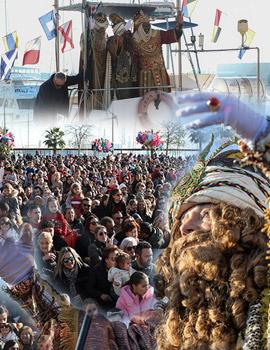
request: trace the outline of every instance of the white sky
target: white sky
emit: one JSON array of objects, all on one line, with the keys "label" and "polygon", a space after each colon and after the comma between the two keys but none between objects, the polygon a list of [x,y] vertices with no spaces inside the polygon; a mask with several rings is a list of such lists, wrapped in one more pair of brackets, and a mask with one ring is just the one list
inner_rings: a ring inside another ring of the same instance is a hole
[{"label": "white sky", "polygon": [[[192,15],[192,21],[198,23],[198,27],[194,28],[194,34],[198,35],[202,32],[205,36],[205,49],[235,48],[240,47],[241,41],[241,37],[237,30],[237,21],[244,18],[248,20],[249,28],[255,31],[255,36],[252,45],[260,47],[261,51],[261,62],[270,62],[270,52],[268,39],[269,27],[269,20],[270,0],[259,0],[255,3],[254,0],[199,0],[197,5]],[[40,62],[35,66],[43,71],[51,72],[55,70],[54,45],[54,40],[48,41],[40,24],[38,18],[53,9],[53,0],[6,0],[7,10],[7,29],[8,33],[17,30],[19,41],[19,57],[15,64],[21,65],[24,52],[25,44],[36,37],[42,35],[41,51]],[[75,46],[74,50],[61,54],[61,68],[68,68],[69,72],[78,70],[79,44],[79,38],[82,30],[80,18],[80,14],[76,12],[61,12],[60,25],[68,20],[73,19],[73,39]],[[237,58],[238,53],[199,54],[199,58],[202,71],[207,70],[213,71],[216,67],[216,63],[228,63],[257,62],[256,50],[247,52],[241,61]],[[215,44],[211,42],[213,30],[215,14],[217,8],[225,13],[221,15],[222,30],[218,42]],[[1,16],[0,27],[0,37],[2,38],[5,34],[5,11],[4,0],[0,0],[0,12]],[[183,72],[192,70],[185,54],[183,60]],[[70,4],[70,0],[59,0],[59,5]],[[0,53],[4,53],[4,46],[2,40],[0,40]],[[189,42],[190,30],[186,30],[186,35]]]}]

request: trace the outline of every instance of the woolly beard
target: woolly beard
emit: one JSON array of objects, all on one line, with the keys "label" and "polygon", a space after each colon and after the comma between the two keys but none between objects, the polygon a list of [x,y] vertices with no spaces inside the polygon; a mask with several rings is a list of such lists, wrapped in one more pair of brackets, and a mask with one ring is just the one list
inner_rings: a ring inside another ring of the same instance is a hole
[{"label": "woolly beard", "polygon": [[[220,284],[220,281],[226,279],[226,275],[228,270],[228,261],[225,260],[223,255],[218,248],[218,244],[211,239],[211,231],[206,232],[194,231],[194,232],[184,237],[179,238],[173,245],[170,256],[171,256],[172,275],[171,284],[174,288],[176,282],[178,284],[180,305],[190,308],[194,307],[196,308],[201,301],[206,299],[211,298],[210,290]],[[211,288],[206,286],[211,284]]]}]

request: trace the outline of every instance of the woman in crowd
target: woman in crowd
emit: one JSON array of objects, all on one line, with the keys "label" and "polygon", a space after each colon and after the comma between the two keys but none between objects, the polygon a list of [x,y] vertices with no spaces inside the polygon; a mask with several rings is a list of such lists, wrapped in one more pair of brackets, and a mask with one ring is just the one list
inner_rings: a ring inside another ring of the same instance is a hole
[{"label": "woman in crowd", "polygon": [[54,283],[55,287],[60,293],[64,293],[68,294],[72,302],[77,304],[81,304],[82,300],[86,297],[87,292],[85,287],[87,283],[89,271],[89,266],[85,264],[77,253],[73,248],[69,247],[63,247],[59,253],[57,263],[54,274]]},{"label": "woman in crowd", "polygon": [[[140,227],[136,222],[130,222],[126,224],[125,225],[123,229],[123,235],[125,238],[128,237],[133,237],[137,242],[137,244],[139,240],[138,239]],[[121,245],[121,242],[120,243]]]},{"label": "woman in crowd", "polygon": [[17,340],[17,337],[15,332],[14,331],[14,327],[12,323],[8,323],[4,324],[0,324],[0,341],[5,344],[6,343],[10,340]]},{"label": "woman in crowd", "polygon": [[97,215],[100,220],[105,216],[106,216],[107,212],[107,207],[109,199],[109,194],[105,193],[100,200],[100,205],[93,209],[92,212],[96,215]]},{"label": "woman in crowd", "polygon": [[53,277],[54,272],[57,262],[57,258],[58,254],[55,250],[53,244],[53,238],[50,232],[41,232],[39,236],[38,237],[38,246],[36,250],[35,251],[35,261],[37,265],[39,271],[42,277],[51,281]]},{"label": "woman in crowd", "polygon": [[72,176],[67,176],[66,180],[63,184],[63,193],[68,193],[70,191],[72,183],[74,182],[74,180]]},{"label": "woman in crowd", "polygon": [[107,311],[115,306],[115,304],[111,295],[111,282],[108,281],[108,271],[111,267],[115,266],[115,259],[120,251],[118,247],[114,245],[110,245],[104,248],[102,257],[102,261],[95,266],[90,270],[87,287],[86,289],[89,297],[94,298],[98,302],[102,309]]},{"label": "woman in crowd", "polygon": [[137,208],[137,212],[141,217],[144,222],[148,222],[151,223],[152,221],[149,211],[148,207],[145,200],[143,199],[142,199],[138,201]]},{"label": "woman in crowd", "polygon": [[52,176],[51,181],[51,188],[53,192],[54,190],[58,188],[62,194],[63,192],[63,182],[61,180],[61,176],[60,172],[56,171]]},{"label": "woman in crowd", "polygon": [[91,244],[89,245],[88,250],[88,255],[90,259],[90,267],[92,267],[98,264],[102,259],[103,250],[109,243],[112,244],[109,239],[107,235],[107,231],[105,226],[99,225],[97,225],[95,229],[95,241]]},{"label": "woman in crowd", "polygon": [[75,212],[73,208],[65,208],[64,212],[63,213],[65,219],[68,225],[71,230],[75,230],[80,236],[83,232],[83,225],[80,218],[76,218],[75,216]]},{"label": "woman in crowd", "polygon": [[14,241],[18,240],[18,236],[16,231],[14,230],[11,222],[8,217],[2,217],[0,220],[0,240],[1,238],[5,240],[7,239],[14,240]]},{"label": "woman in crowd", "polygon": [[36,346],[34,344],[35,339],[34,337],[34,333],[31,327],[27,326],[23,326],[19,331],[18,334],[19,342],[21,346],[21,350],[35,350],[36,348]]},{"label": "woman in crowd", "polygon": [[84,178],[82,182],[82,190],[84,197],[85,195],[88,191],[92,191],[92,187],[91,187],[89,178]]},{"label": "woman in crowd", "polygon": [[120,249],[131,256],[132,260],[135,260],[135,251],[137,244],[138,244],[136,239],[132,237],[128,237],[124,238],[119,246]]},{"label": "woman in crowd", "polygon": [[75,249],[82,259],[82,260],[88,264],[90,263],[90,260],[88,254],[88,249],[89,245],[93,243],[95,239],[95,229],[99,222],[99,221],[98,217],[94,214],[93,213],[89,213],[84,223],[84,231],[82,235],[77,239]]},{"label": "woman in crowd", "polygon": [[124,217],[125,216],[127,215],[126,206],[123,199],[123,195],[120,189],[116,188],[113,188],[111,191],[109,199],[107,208],[108,208],[107,212],[107,216],[113,217],[112,216],[115,212],[120,211]]}]

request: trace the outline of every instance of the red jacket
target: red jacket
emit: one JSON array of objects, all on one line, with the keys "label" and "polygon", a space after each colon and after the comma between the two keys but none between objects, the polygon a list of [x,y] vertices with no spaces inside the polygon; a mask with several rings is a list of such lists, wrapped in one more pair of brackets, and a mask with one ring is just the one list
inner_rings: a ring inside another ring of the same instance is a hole
[{"label": "red jacket", "polygon": [[[123,180],[124,175],[122,170],[119,177],[119,182],[120,184],[124,181]],[[131,181],[131,173],[129,170],[126,175],[125,173],[125,176],[128,176],[129,180],[130,183]]]},{"label": "red jacket", "polygon": [[39,227],[43,221],[48,220],[53,221],[55,225],[54,230],[54,234],[58,236],[66,236],[67,234],[67,224],[65,220],[63,215],[59,212],[55,214],[50,213],[44,215],[41,220]]}]

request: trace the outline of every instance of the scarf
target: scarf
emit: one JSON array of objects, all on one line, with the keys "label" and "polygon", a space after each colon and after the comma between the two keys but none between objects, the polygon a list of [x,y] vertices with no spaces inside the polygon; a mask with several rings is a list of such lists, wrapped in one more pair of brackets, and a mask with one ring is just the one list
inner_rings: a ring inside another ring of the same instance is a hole
[{"label": "scarf", "polygon": [[76,296],[77,295],[76,286],[76,282],[78,274],[78,266],[79,265],[75,264],[74,268],[70,270],[65,268],[64,266],[63,271],[63,272],[67,279],[69,283],[69,285],[70,291],[72,296]]}]

